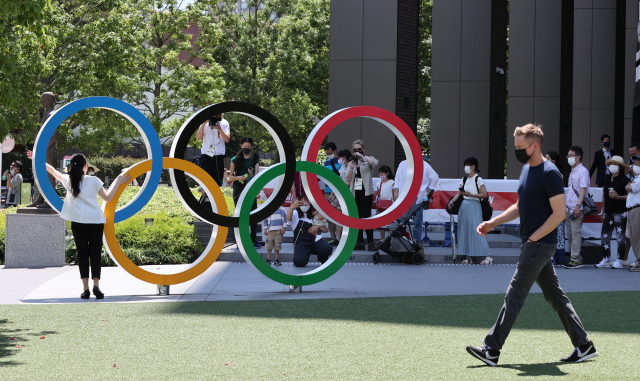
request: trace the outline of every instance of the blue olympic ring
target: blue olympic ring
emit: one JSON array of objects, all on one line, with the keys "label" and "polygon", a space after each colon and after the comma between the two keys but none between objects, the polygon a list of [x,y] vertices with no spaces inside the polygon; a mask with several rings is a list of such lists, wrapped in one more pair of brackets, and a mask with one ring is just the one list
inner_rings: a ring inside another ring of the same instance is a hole
[{"label": "blue olympic ring", "polygon": [[[118,99],[107,97],[86,97],[70,103],[55,111],[42,127],[36,138],[33,151],[34,163],[33,167],[34,177],[44,197],[54,209],[60,212],[64,203],[52,187],[48,180],[46,168],[46,150],[54,132],[63,121],[70,116],[80,111],[91,108],[100,108],[114,111],[123,116],[137,128],[141,134],[148,151],[148,159],[159,158],[163,157],[160,140],[155,130],[147,118],[141,112],[131,105]],[[133,216],[145,206],[151,199],[160,181],[163,167],[163,160],[152,160],[152,168],[150,174],[146,177],[142,188],[133,200],[115,213],[114,220],[116,224]],[[38,173],[43,173],[44,182],[39,181]]]}]

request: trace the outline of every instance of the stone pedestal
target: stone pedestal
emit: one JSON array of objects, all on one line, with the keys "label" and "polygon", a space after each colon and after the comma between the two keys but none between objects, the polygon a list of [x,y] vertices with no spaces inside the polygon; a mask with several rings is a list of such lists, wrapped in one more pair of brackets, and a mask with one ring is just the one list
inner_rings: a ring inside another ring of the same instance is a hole
[{"label": "stone pedestal", "polygon": [[22,212],[18,214],[6,214],[5,268],[31,267],[61,267],[65,265],[65,221],[57,214],[31,214]]}]

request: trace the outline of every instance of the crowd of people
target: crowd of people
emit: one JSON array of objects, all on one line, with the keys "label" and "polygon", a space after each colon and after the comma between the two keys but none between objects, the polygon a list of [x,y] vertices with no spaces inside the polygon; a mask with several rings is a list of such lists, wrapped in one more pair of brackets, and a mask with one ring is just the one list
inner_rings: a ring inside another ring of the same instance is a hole
[{"label": "crowd of people", "polygon": [[[640,172],[640,144],[632,144],[629,150],[631,159],[628,165],[610,147],[610,137],[604,134],[601,139],[602,149],[595,153],[590,171],[583,164],[584,151],[580,146],[571,146],[564,161],[557,152],[550,151],[543,157],[562,172],[565,162],[571,169],[567,180],[568,190],[565,199],[565,219],[556,227],[557,253],[564,255],[566,244],[569,260],[564,266],[569,269],[583,268],[582,247],[582,231],[585,215],[583,208],[589,193],[591,179],[596,173],[596,185],[603,188],[601,243],[604,257],[597,267],[623,268],[628,265],[628,253],[633,244],[632,219],[640,202],[633,194],[633,181]],[[313,208],[305,194],[298,172],[291,191],[294,201],[288,212],[280,210],[262,223],[264,242],[257,240],[258,225],[251,225],[251,238],[256,248],[267,246],[267,263],[271,264],[271,250],[275,251],[274,265],[280,265],[279,254],[287,224],[294,230],[294,265],[306,266],[310,255],[317,255],[320,262],[324,262],[331,253],[331,247],[340,244],[343,227],[325,218]],[[369,218],[373,213],[382,213],[398,200],[399,190],[404,187],[407,161],[401,162],[395,172],[389,165],[382,163],[367,151],[365,141],[355,140],[349,149],[339,149],[334,142],[325,143],[324,150],[327,157],[324,166],[338,175],[350,189],[356,201],[360,218]],[[229,123],[220,114],[203,123],[197,133],[197,140],[204,140],[199,164],[221,185],[231,183],[235,204],[248,181],[260,171],[258,156],[251,137],[242,138],[238,153],[231,160],[230,170],[226,170],[221,163],[230,137]],[[477,234],[476,227],[484,221],[480,202],[488,197],[488,190],[480,173],[479,162],[474,156],[463,161],[465,176],[460,180],[459,190],[446,206],[449,210],[458,202],[457,252],[464,264],[492,265],[493,261],[486,238]],[[420,192],[413,205],[417,207],[423,202],[431,190],[437,190],[439,176],[425,160]],[[359,230],[355,250],[377,251],[379,245],[386,237],[386,229],[380,229],[380,241],[374,241],[374,230]],[[412,238],[420,242],[423,235],[423,213],[415,213],[413,220]],[[338,198],[329,185],[322,184],[326,198],[334,208],[340,209]],[[614,237],[617,243],[617,259],[611,260],[611,244]],[[640,271],[637,261],[629,266],[632,271]],[[640,251],[640,232],[636,244]],[[640,209],[636,225],[640,227]],[[330,234],[326,240],[322,238],[322,233]],[[637,159],[638,171],[632,168]],[[411,207],[406,213],[405,218],[413,211]],[[381,181],[374,182],[376,173]],[[254,201],[252,211],[258,206]]]},{"label": "crowd of people", "polygon": [[[596,153],[590,172],[582,164],[584,153],[580,146],[571,146],[565,161],[571,168],[566,196],[562,196],[564,221],[555,224],[545,239],[553,243],[556,253],[564,250],[566,228],[570,258],[565,267],[572,270],[583,267],[581,252],[583,221],[586,213],[594,213],[588,206],[590,179],[597,170],[596,185],[603,187],[601,241],[604,257],[597,267],[619,269],[629,265],[627,260],[630,248],[640,253],[640,143],[633,143],[629,148],[630,160],[628,164],[610,149],[610,136],[601,137],[603,148]],[[75,154],[64,174],[47,163],[47,170],[67,191],[61,217],[71,221],[78,252],[78,260],[84,289],[81,298],[89,298],[89,268],[94,282],[94,294],[98,299],[105,296],[99,289],[101,238],[105,217],[97,202],[97,195],[109,202],[113,192],[106,191],[83,155]],[[282,265],[279,255],[287,226],[291,226],[294,234],[294,266],[307,266],[311,255],[316,255],[320,263],[326,262],[342,238],[343,227],[327,219],[313,207],[302,186],[297,172],[291,191],[294,200],[287,211],[280,209],[261,223],[267,252],[266,263],[278,266]],[[356,202],[360,219],[371,217],[375,202],[375,213],[381,213],[396,203],[406,181],[407,161],[402,161],[395,172],[389,165],[382,164],[368,152],[364,140],[355,140],[349,149],[338,150],[336,143],[329,142],[323,147],[327,157],[324,166],[335,173],[349,188]],[[445,207],[450,210],[458,203],[458,252],[465,264],[491,265],[493,261],[486,238],[487,226],[495,227],[484,214],[481,202],[488,199],[488,190],[480,174],[479,162],[474,156],[463,161],[465,175],[460,181],[458,191]],[[197,139],[203,141],[199,165],[209,173],[218,185],[230,184],[233,189],[233,199],[236,204],[247,183],[260,172],[259,159],[251,136],[241,139],[239,149],[227,170],[221,165],[230,137],[229,123],[219,114],[202,124],[197,132]],[[428,162],[424,161],[419,195],[403,217],[413,216],[412,239],[420,243],[423,233],[423,212],[415,213],[438,187],[440,179]],[[542,159],[544,174],[522,174],[519,199],[530,197],[521,193],[523,177],[539,176],[543,186],[546,177],[557,175],[559,183],[563,181],[561,173],[564,161],[557,152],[549,151]],[[532,160],[527,150],[537,144],[538,150],[542,143],[542,131],[538,126],[529,125],[519,134],[526,136],[527,147],[516,149],[516,157],[525,164]],[[8,203],[20,204],[21,162],[15,161],[4,174],[7,180],[9,197]],[[375,243],[373,230],[358,231],[356,250],[376,251],[386,235],[384,227],[380,232],[381,240]],[[338,198],[330,186],[324,185],[325,197],[335,209],[341,210]],[[526,210],[520,210],[522,236],[531,240],[531,232],[525,233]],[[263,246],[257,239],[258,224],[250,226],[252,240],[256,249]],[[616,260],[611,259],[611,245],[614,234],[617,243]],[[115,180],[119,183],[127,183],[133,180],[121,175]],[[630,266],[630,271],[640,271],[640,260]],[[201,189],[201,203],[209,203],[205,192]],[[548,200],[543,203],[550,214]],[[251,210],[258,208],[255,199]],[[322,233],[330,233],[326,241]],[[271,263],[271,251],[276,253]],[[376,173],[380,180],[373,182]],[[544,192],[558,193],[545,188]],[[539,227],[542,221],[533,224]]]}]

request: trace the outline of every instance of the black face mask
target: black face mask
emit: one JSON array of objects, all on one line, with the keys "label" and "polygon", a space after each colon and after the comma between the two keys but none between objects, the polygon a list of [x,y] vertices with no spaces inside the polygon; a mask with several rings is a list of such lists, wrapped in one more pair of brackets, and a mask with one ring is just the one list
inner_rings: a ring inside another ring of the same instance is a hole
[{"label": "black face mask", "polygon": [[611,147],[610,146],[610,142],[603,142],[603,146],[607,148]]},{"label": "black face mask", "polygon": [[245,154],[249,154],[251,152],[251,148],[242,148],[243,153]]},{"label": "black face mask", "polygon": [[518,161],[524,164],[525,163],[526,163],[530,160],[531,156],[532,155],[527,155],[526,151],[531,145],[530,146],[524,149],[516,149],[515,151],[515,155]]}]

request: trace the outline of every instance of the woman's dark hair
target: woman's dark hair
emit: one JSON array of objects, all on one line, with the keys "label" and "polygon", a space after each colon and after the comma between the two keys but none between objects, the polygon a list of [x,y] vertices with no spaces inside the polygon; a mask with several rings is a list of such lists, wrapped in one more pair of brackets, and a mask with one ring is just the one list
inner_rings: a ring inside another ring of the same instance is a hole
[{"label": "woman's dark hair", "polygon": [[[313,213],[315,212],[315,208],[309,203],[310,208],[309,209],[306,213],[306,218],[312,219],[313,217]],[[295,209],[298,213],[298,217],[304,216],[305,213],[299,208]],[[298,196],[298,201],[300,201],[303,199],[309,200],[305,194]]]},{"label": "woman's dark hair", "polygon": [[385,165],[383,165],[379,168],[379,172],[381,172],[388,173],[387,179],[394,180],[394,175],[392,170],[389,166]]},{"label": "woman's dark hair", "polygon": [[466,159],[465,159],[463,163],[463,165],[475,166],[475,170],[476,174],[480,173],[480,169],[478,167],[478,160],[474,157],[470,157]]},{"label": "woman's dark hair", "polygon": [[553,151],[550,151],[546,153],[555,164],[558,170],[561,171],[562,171],[562,166],[563,162],[562,161],[560,158],[560,156],[557,152]]},{"label": "woman's dark hair", "polygon": [[343,157],[345,157],[345,163],[347,163],[350,161],[352,154],[348,149],[343,149],[338,152],[338,158]]},{"label": "woman's dark hair", "polygon": [[[244,155],[243,150],[244,149],[240,148],[236,156],[236,160],[235,164],[236,170],[242,170],[244,167]],[[241,141],[241,146],[246,142],[249,142],[253,147],[253,141],[251,137],[243,137]]]},{"label": "woman's dark hair", "polygon": [[80,183],[84,175],[83,169],[87,162],[86,157],[82,154],[76,154],[71,158],[70,162],[69,177],[71,185],[71,190],[73,198],[77,198],[80,192]]}]

